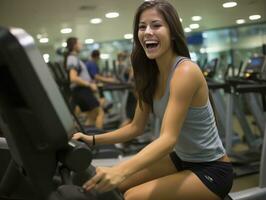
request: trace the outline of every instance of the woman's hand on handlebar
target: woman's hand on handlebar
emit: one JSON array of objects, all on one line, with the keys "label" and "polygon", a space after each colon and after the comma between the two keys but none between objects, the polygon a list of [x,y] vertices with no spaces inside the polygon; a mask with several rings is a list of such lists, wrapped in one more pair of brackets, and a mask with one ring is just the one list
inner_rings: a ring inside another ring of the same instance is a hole
[{"label": "woman's hand on handlebar", "polygon": [[91,145],[93,141],[93,137],[88,135],[86,135],[80,132],[75,133],[72,137],[72,139],[77,140],[83,141],[84,142],[88,144],[89,145]]}]

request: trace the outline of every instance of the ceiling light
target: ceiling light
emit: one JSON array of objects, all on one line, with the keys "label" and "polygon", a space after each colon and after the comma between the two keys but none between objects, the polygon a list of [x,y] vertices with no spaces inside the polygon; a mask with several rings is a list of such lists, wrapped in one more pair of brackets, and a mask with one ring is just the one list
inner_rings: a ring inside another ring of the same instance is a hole
[{"label": "ceiling light", "polygon": [[94,40],[90,38],[89,39],[85,39],[85,44],[90,44],[94,43]]},{"label": "ceiling light", "polygon": [[41,43],[48,43],[49,41],[49,39],[47,38],[42,38],[38,41]]},{"label": "ceiling light", "polygon": [[91,19],[90,22],[90,23],[94,24],[98,24],[102,22],[102,19],[100,18],[93,18],[95,19]]},{"label": "ceiling light", "polygon": [[132,39],[133,38],[133,34],[125,34],[124,37],[126,39]]},{"label": "ceiling light", "polygon": [[188,26],[192,29],[198,29],[200,27],[199,24],[191,24]]},{"label": "ceiling light", "polygon": [[243,19],[240,19],[236,20],[236,23],[239,24],[244,24],[245,22],[245,20]]},{"label": "ceiling light", "polygon": [[192,19],[192,21],[199,21],[203,18],[200,16],[193,16]]},{"label": "ceiling light", "polygon": [[257,20],[261,18],[261,16],[259,15],[253,15],[249,16],[249,19],[252,20]]},{"label": "ceiling light", "polygon": [[115,18],[119,16],[119,13],[115,12],[112,12],[105,14],[105,17],[108,18]]},{"label": "ceiling light", "polygon": [[67,43],[65,42],[63,42],[62,45],[62,47],[67,47]]},{"label": "ceiling light", "polygon": [[191,32],[191,29],[187,27],[183,30],[186,32]]},{"label": "ceiling light", "polygon": [[226,8],[231,8],[237,6],[237,3],[234,1],[228,1],[230,2],[223,3],[223,7]]},{"label": "ceiling light", "polygon": [[59,31],[63,34],[67,34],[72,32],[72,29],[70,28],[64,28]]}]

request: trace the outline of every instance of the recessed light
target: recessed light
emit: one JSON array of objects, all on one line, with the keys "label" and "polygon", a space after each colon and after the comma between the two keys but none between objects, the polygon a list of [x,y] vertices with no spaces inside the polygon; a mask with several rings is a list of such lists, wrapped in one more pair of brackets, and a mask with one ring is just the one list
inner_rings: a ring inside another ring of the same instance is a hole
[{"label": "recessed light", "polygon": [[133,38],[133,34],[129,33],[130,34],[125,34],[124,37],[126,39],[132,39]]},{"label": "recessed light", "polygon": [[257,20],[261,18],[261,16],[259,15],[253,15],[249,16],[249,19],[252,20]]},{"label": "recessed light", "polygon": [[192,19],[192,21],[199,21],[203,18],[200,16],[193,16]]},{"label": "recessed light", "polygon": [[198,29],[200,27],[199,24],[191,24],[188,26],[192,29]]},{"label": "recessed light", "polygon": [[70,28],[64,28],[59,31],[63,34],[67,34],[72,32],[72,29]]},{"label": "recessed light", "polygon": [[67,47],[67,43],[65,42],[63,42],[62,45],[62,47]]},{"label": "recessed light", "polygon": [[90,44],[94,43],[94,40],[90,38],[89,39],[85,39],[85,44]]},{"label": "recessed light", "polygon": [[236,23],[239,24],[244,24],[245,22],[245,20],[243,19],[240,19],[236,20]]},{"label": "recessed light", "polygon": [[105,16],[107,18],[115,18],[119,16],[119,13],[115,12],[108,12],[110,13],[106,13]]},{"label": "recessed light", "polygon": [[231,8],[237,6],[237,3],[234,1],[230,1],[223,4],[224,9],[225,8]]},{"label": "recessed light", "polygon": [[187,32],[191,32],[192,31],[191,28],[187,27],[183,29],[185,30],[183,31]]},{"label": "recessed light", "polygon": [[48,43],[49,41],[49,39],[47,38],[42,38],[38,41],[41,43]]},{"label": "recessed light", "polygon": [[102,19],[100,18],[96,18],[92,19],[89,21],[93,24],[98,24],[102,22]]}]

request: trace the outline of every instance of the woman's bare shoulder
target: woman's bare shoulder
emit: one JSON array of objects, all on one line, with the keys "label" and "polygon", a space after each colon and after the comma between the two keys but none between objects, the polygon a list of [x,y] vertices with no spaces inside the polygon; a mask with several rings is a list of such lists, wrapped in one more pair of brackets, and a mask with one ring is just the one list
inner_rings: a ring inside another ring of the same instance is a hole
[{"label": "woman's bare shoulder", "polygon": [[200,67],[194,62],[190,60],[184,60],[177,66],[173,75],[173,79],[178,79],[180,82],[180,79],[188,79],[192,81],[195,80],[193,81],[201,80],[202,78],[202,73]]}]

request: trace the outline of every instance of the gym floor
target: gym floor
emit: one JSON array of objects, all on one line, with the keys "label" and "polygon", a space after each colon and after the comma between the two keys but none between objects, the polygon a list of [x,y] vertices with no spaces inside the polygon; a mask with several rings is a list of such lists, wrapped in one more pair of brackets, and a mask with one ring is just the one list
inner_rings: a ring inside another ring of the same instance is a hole
[{"label": "gym floor", "polygon": [[235,179],[233,185],[231,192],[234,192],[258,186],[259,182],[259,174],[253,174],[255,175],[251,175],[240,177]]}]

